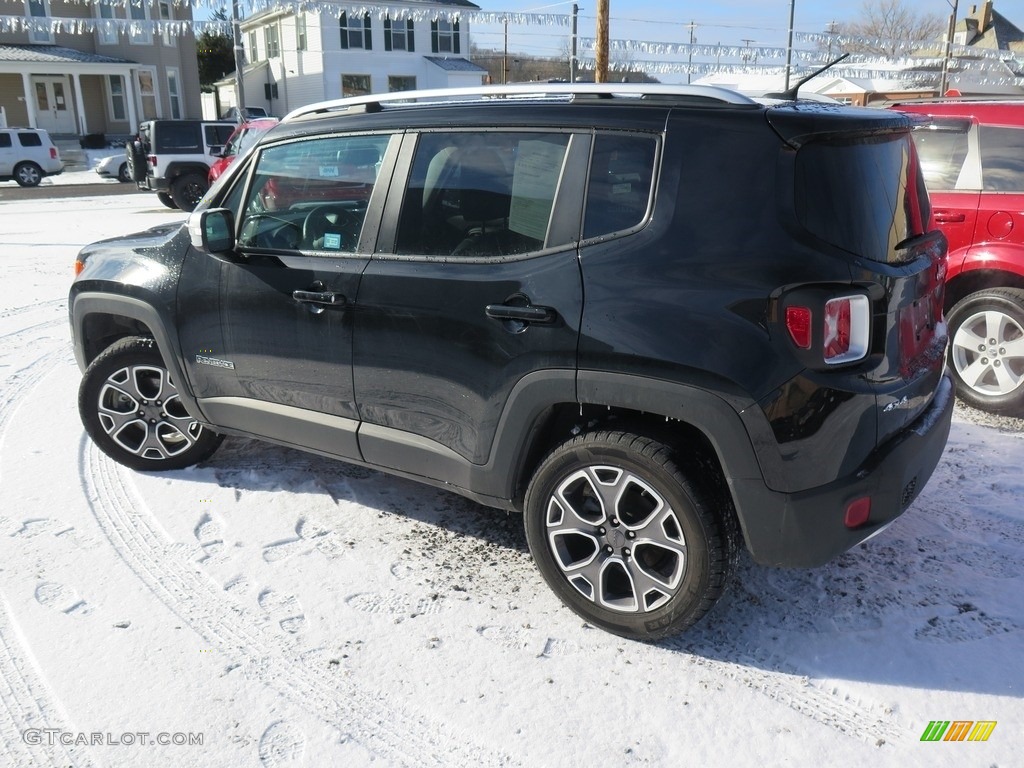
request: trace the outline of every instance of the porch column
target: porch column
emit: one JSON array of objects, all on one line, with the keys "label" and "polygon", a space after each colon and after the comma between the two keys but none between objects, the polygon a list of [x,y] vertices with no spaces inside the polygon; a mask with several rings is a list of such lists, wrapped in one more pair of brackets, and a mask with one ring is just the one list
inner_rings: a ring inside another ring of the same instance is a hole
[{"label": "porch column", "polygon": [[87,120],[85,114],[84,103],[80,83],[80,76],[76,73],[72,72],[70,75],[72,80],[73,89],[75,98],[75,105],[80,135],[84,136],[88,134]]},{"label": "porch column", "polygon": [[27,127],[37,128],[37,119],[35,105],[35,95],[31,83],[30,74],[22,71],[21,75],[23,83],[23,89],[29,126]]},{"label": "porch column", "polygon": [[123,80],[125,84],[125,99],[127,107],[129,124],[129,132],[133,134],[137,133],[139,126],[138,118],[136,108],[136,102],[134,86],[134,75],[130,70],[127,74],[123,75]]}]

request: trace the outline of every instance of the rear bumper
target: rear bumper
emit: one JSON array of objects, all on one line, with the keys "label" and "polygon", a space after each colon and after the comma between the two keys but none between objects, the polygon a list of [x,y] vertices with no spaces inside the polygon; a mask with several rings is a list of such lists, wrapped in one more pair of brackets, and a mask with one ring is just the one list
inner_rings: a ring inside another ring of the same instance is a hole
[{"label": "rear bumper", "polygon": [[[904,512],[924,487],[941,458],[949,433],[954,401],[954,387],[947,371],[942,376],[931,404],[914,422],[874,452],[856,472],[823,486],[796,493],[771,492],[759,479],[735,479],[732,487],[747,545],[755,561],[767,565],[801,567],[819,566],[871,536]],[[868,522],[854,529],[847,528],[844,522],[845,510],[851,501],[867,496],[871,498],[871,511]]]}]

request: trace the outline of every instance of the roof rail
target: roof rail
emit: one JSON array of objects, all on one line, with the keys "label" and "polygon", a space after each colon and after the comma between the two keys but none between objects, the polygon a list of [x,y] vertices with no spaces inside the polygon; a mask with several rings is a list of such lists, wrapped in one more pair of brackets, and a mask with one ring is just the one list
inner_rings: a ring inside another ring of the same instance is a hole
[{"label": "roof rail", "polygon": [[741,106],[756,105],[755,101],[735,91],[715,86],[649,84],[603,84],[536,83],[505,86],[489,86],[408,91],[352,97],[319,102],[301,107],[287,114],[281,122],[287,122],[310,115],[353,110],[370,112],[379,110],[383,104],[421,103],[426,101],[461,102],[499,98],[531,98],[556,97],[579,98],[626,98],[668,101],[673,100],[695,100]]}]

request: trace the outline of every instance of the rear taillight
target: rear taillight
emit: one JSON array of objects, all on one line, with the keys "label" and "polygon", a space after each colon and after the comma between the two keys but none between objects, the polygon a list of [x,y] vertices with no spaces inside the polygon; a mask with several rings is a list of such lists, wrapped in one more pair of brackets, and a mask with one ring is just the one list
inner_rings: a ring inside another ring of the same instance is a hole
[{"label": "rear taillight", "polygon": [[830,298],[813,289],[802,289],[791,297],[791,302],[784,309],[785,326],[791,341],[796,348],[809,354],[800,355],[810,365],[838,365],[858,361],[867,356],[869,349],[871,318],[871,310],[869,298],[861,293]]},{"label": "rear taillight", "polygon": [[49,149],[50,158],[55,160],[58,159],[58,151],[56,147],[51,146]]},{"label": "rear taillight", "polygon": [[157,156],[155,155],[150,155],[149,154],[148,159],[149,164],[153,167],[157,167]]},{"label": "rear taillight", "polygon": [[823,351],[824,361],[828,364],[833,365],[851,362],[864,358],[868,350],[870,323],[870,307],[867,297],[862,295],[854,295],[830,300],[825,304],[824,317],[824,338]]}]

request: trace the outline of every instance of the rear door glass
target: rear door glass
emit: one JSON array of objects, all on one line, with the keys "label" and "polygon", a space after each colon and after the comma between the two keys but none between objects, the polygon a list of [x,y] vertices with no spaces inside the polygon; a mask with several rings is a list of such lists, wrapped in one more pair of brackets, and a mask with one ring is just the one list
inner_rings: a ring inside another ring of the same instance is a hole
[{"label": "rear door glass", "polygon": [[1005,127],[996,127],[981,125],[980,141],[984,191],[995,192],[1024,192],[1024,129]]},{"label": "rear door glass", "polygon": [[948,191],[957,189],[957,183],[965,160],[968,154],[968,133],[971,125],[970,121],[945,121],[937,120],[932,124],[916,128],[913,134],[919,155],[924,179],[929,190],[940,191]]},{"label": "rear door glass", "polygon": [[657,145],[655,137],[623,134],[596,134],[594,141],[584,223],[584,240],[636,227],[646,218],[651,196]]}]

